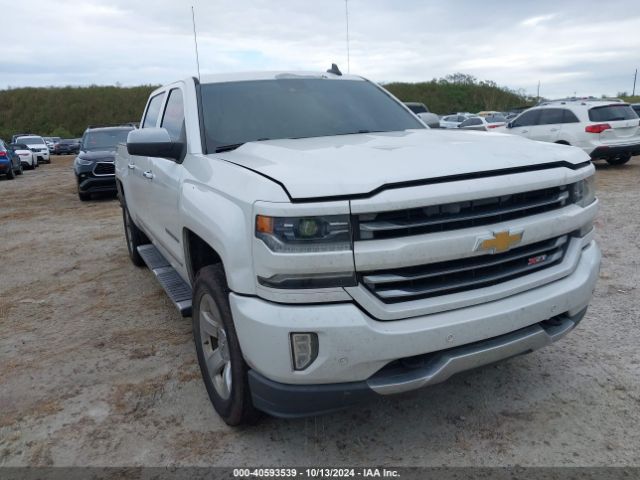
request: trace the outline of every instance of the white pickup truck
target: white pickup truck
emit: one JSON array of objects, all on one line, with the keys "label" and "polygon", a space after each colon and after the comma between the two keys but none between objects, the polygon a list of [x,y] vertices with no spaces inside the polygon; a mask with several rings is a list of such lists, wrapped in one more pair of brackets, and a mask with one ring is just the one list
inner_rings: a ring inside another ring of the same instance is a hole
[{"label": "white pickup truck", "polygon": [[582,320],[597,280],[601,255],[593,237],[593,221],[599,205],[594,193],[594,169],[587,154],[578,148],[534,142],[517,136],[428,129],[404,105],[378,85],[358,76],[333,73],[267,72],[188,78],[154,90],[145,108],[140,129],[131,132],[116,157],[116,173],[129,255],[135,265],[148,265],[183,315],[191,316],[198,359],[210,399],[220,416],[231,425],[254,421],[259,410],[282,418],[318,414],[358,403],[372,397],[408,391],[443,381],[455,373],[532,351],[561,338]]}]

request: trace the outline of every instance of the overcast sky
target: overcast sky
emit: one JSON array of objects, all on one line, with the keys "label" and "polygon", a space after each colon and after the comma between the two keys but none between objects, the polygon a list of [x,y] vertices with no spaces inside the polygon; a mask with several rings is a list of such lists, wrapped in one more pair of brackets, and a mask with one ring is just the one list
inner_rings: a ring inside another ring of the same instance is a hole
[{"label": "overcast sky", "polygon": [[[190,4],[195,6],[202,74],[248,70],[325,70],[333,61],[346,71],[345,0],[196,0],[190,1],[144,0],[0,1],[4,27],[0,43],[0,88],[24,86],[111,84],[133,85],[166,83],[196,73]],[[543,97],[614,94],[632,90],[634,69],[640,66],[640,6],[637,0],[580,1],[550,0],[523,1],[479,0],[349,0],[351,71],[377,81],[423,81],[460,71],[535,95],[539,80]]]}]

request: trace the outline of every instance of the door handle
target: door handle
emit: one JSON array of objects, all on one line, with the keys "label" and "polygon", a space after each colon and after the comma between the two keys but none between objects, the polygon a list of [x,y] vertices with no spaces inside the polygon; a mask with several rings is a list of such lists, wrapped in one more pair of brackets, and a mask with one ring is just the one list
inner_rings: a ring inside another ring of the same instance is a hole
[{"label": "door handle", "polygon": [[558,128],[554,128],[550,129],[551,132],[555,132],[559,130]]},{"label": "door handle", "polygon": [[528,133],[528,130],[521,130],[521,133]]},{"label": "door handle", "polygon": [[128,166],[129,169],[135,169],[135,164],[129,163]]},{"label": "door handle", "polygon": [[145,171],[144,173],[143,171],[143,176],[148,179],[153,179],[154,177],[153,173],[150,171]]}]

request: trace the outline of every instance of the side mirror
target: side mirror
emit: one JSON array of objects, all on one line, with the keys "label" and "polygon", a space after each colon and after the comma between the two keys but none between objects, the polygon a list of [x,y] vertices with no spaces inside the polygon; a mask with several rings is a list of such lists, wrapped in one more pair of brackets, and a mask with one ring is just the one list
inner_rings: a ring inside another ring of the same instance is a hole
[{"label": "side mirror", "polygon": [[178,161],[182,159],[184,144],[181,142],[176,142],[172,141],[168,132],[165,128],[145,128],[133,130],[129,132],[126,145],[128,153],[132,155],[155,157],[166,158]]},{"label": "side mirror", "polygon": [[506,124],[506,128],[513,128],[514,126],[513,121],[511,121]]}]

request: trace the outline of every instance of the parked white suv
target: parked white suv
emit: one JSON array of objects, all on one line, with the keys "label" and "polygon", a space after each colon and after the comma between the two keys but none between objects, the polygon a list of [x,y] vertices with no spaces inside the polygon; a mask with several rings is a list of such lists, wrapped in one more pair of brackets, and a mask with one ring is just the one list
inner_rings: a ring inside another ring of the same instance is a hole
[{"label": "parked white suv", "polygon": [[604,159],[612,165],[619,165],[628,162],[632,155],[640,154],[640,120],[631,106],[626,103],[608,100],[580,99],[582,100],[564,100],[547,102],[525,111],[506,125],[495,130],[525,137],[534,140],[577,146],[589,154],[593,160]]},{"label": "parked white suv", "polygon": [[426,128],[405,106],[379,86],[358,76],[310,72],[263,72],[190,78],[160,88],[151,93],[139,129],[131,131],[116,155],[116,175],[129,254],[135,265],[148,265],[183,315],[191,315],[197,355],[206,388],[216,410],[229,425],[253,420],[257,410],[284,417],[319,414],[377,396],[403,392],[440,382],[456,373],[540,348],[564,336],[583,319],[598,277],[600,252],[594,241],[593,223],[598,207],[594,189],[594,165],[581,149],[533,142],[513,136]]},{"label": "parked white suv", "polygon": [[38,163],[50,163],[50,153],[45,141],[42,137],[35,135],[30,135],[26,136],[21,136],[16,138],[14,142],[15,143],[26,145],[33,153],[33,155]]}]

